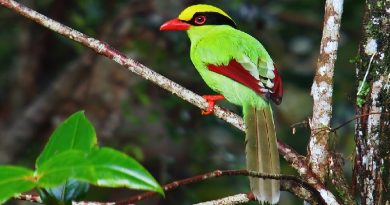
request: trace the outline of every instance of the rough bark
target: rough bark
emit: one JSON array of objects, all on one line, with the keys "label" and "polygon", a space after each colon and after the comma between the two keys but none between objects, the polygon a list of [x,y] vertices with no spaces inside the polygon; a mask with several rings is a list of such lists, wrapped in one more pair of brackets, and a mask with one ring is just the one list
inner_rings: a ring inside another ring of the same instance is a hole
[{"label": "rough bark", "polygon": [[330,160],[329,167],[329,175],[330,181],[334,187],[337,193],[337,194],[342,202],[342,204],[353,205],[357,204],[356,201],[353,196],[351,187],[348,182],[345,176],[344,175],[343,168],[342,170],[343,160],[341,154],[337,153],[331,152],[329,162]]},{"label": "rough bark", "polygon": [[332,104],[333,86],[334,66],[337,56],[338,43],[341,17],[343,9],[343,0],[326,0],[323,29],[323,33],[320,50],[320,55],[318,59],[316,75],[312,87],[311,93],[313,97],[313,116],[310,124],[312,136],[309,143],[308,150],[308,157],[312,171],[323,181],[324,181],[327,172],[329,161],[328,163],[329,156],[328,145],[330,121],[332,116]]},{"label": "rough bark", "polygon": [[358,83],[356,112],[358,116],[363,116],[357,119],[355,132],[356,146],[356,155],[354,171],[359,192],[361,204],[384,204],[389,203],[390,197],[390,180],[389,176],[390,152],[390,116],[388,115],[390,107],[390,86],[389,82],[390,74],[389,70],[390,60],[390,2],[387,0],[367,0],[363,26],[363,37],[360,44],[359,57],[356,66],[357,79]]}]

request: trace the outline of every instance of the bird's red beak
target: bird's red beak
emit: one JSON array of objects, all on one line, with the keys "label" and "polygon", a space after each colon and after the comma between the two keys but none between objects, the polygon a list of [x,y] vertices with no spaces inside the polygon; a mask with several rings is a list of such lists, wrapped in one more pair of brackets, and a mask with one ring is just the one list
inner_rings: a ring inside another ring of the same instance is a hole
[{"label": "bird's red beak", "polygon": [[176,18],[166,22],[160,27],[160,30],[188,30],[190,28],[191,24],[189,24],[180,20]]}]

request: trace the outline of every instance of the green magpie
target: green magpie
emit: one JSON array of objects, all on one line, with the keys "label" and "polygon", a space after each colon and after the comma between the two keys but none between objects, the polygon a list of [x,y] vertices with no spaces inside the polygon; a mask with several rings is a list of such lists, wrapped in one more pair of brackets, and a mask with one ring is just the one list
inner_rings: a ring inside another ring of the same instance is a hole
[{"label": "green magpie", "polygon": [[[267,174],[280,174],[280,166],[274,122],[270,101],[280,105],[282,98],[282,83],[281,78],[269,54],[260,42],[248,34],[237,29],[236,24],[230,16],[222,10],[210,5],[201,4],[191,6],[182,11],[178,17],[163,24],[159,30],[186,30],[191,43],[190,57],[195,67],[207,85],[221,95],[208,95],[202,96],[207,100],[209,107],[201,114],[211,114],[216,101],[225,99],[232,103],[243,107],[244,120],[246,124],[246,152],[247,170]],[[256,199],[260,202],[274,204],[279,201],[280,193],[280,184],[279,180],[263,179],[249,177],[251,189]]]}]

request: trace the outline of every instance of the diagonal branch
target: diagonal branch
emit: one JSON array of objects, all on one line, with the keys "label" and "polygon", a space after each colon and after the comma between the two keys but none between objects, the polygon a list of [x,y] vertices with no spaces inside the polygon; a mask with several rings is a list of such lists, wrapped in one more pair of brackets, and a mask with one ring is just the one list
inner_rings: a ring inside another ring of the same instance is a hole
[{"label": "diagonal branch", "polygon": [[[29,8],[12,0],[1,0],[0,4],[24,16],[49,29],[94,50],[98,54],[105,56],[123,66],[134,73],[142,77],[167,90],[181,98],[202,109],[206,109],[208,107],[208,103],[200,96],[176,83],[150,69],[136,61],[127,57],[122,53],[109,46],[108,44],[88,36],[80,32],[51,19]],[[234,113],[226,111],[218,106],[215,106],[214,114],[218,117],[228,122],[239,129],[244,130],[245,128],[242,118]]]},{"label": "diagonal branch", "polygon": [[[84,34],[49,18],[27,7],[12,0],[0,0],[0,5],[8,8],[26,17],[47,28],[79,43],[93,50],[97,53],[115,61],[129,70],[161,87],[196,106],[202,109],[207,108],[208,103],[200,96],[176,83],[150,69],[136,61],[127,57],[107,44]],[[298,171],[300,175],[304,176],[307,180],[321,195],[327,204],[338,204],[333,194],[327,190],[324,184],[316,178],[307,165],[304,157],[300,155],[290,147],[278,140],[278,149],[282,156]],[[246,129],[242,118],[236,114],[216,106],[214,114],[218,117],[222,119],[243,131]]]},{"label": "diagonal branch", "polygon": [[[16,156],[20,153],[36,134],[37,130],[42,128],[42,124],[49,120],[52,114],[58,111],[58,104],[66,102],[83,81],[91,75],[92,70],[94,70],[98,63],[98,57],[93,50],[89,50],[78,56],[75,60],[68,63],[65,67],[63,72],[53,81],[51,85],[31,102],[22,112],[18,114],[17,120],[12,120],[12,123],[0,130],[0,163],[7,163],[13,161]],[[114,45],[121,45],[128,35],[133,35],[133,31],[127,32],[119,32],[123,27],[123,23],[126,19],[146,10],[149,9],[145,0],[140,1],[133,1],[124,6],[113,18],[101,23],[101,27],[102,32],[98,35],[100,39],[116,39],[111,43]],[[110,114],[115,116],[115,110]]]}]

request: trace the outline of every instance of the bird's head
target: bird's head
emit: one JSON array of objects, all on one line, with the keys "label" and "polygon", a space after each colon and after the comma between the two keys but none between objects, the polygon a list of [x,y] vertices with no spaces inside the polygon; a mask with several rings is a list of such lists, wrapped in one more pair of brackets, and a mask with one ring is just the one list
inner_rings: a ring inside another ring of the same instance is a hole
[{"label": "bird's head", "polygon": [[209,5],[203,4],[199,4],[188,7],[182,11],[178,17],[167,22],[163,24],[160,28],[160,30],[187,30],[200,28],[205,26],[226,25],[236,28],[236,24],[229,15],[222,10],[216,7]]}]

